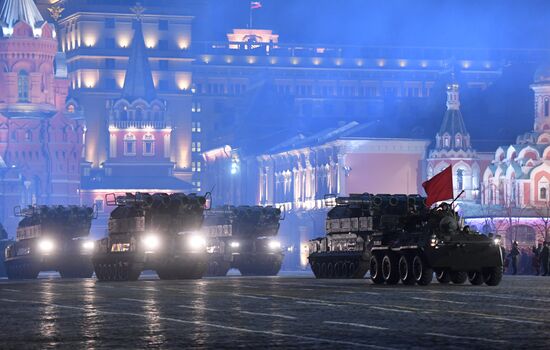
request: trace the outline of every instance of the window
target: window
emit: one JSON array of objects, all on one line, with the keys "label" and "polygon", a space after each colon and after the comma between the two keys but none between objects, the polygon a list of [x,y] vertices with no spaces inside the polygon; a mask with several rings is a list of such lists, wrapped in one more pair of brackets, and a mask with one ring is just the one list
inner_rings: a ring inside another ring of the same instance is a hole
[{"label": "window", "polygon": [[69,104],[67,108],[67,112],[70,113],[75,113],[75,105],[73,104]]},{"label": "window", "polygon": [[548,199],[547,198],[547,190],[544,186],[543,188],[540,188],[540,190],[539,199],[544,200]]},{"label": "window", "polygon": [[124,137],[124,155],[128,156],[132,156],[136,155],[136,139],[134,135],[132,134],[126,134]]},{"label": "window", "polygon": [[458,134],[455,138],[455,145],[458,149],[459,148],[462,146],[461,143],[461,138]]},{"label": "window", "polygon": [[195,162],[192,162],[192,172],[201,172],[201,162],[199,161]]},{"label": "window", "polygon": [[201,127],[201,123],[199,122],[192,122],[192,132],[200,133],[202,131]]},{"label": "window", "polygon": [[192,152],[201,152],[201,142],[192,142]]},{"label": "window", "polygon": [[550,116],[550,101],[548,97],[544,99],[544,116],[546,117]]},{"label": "window", "polygon": [[21,102],[29,102],[29,74],[24,70],[23,70],[19,72],[18,77],[18,101]]},{"label": "window", "polygon": [[158,25],[158,29],[161,31],[167,31],[168,29],[168,21],[166,20],[159,20]]},{"label": "window", "polygon": [[115,19],[113,18],[105,18],[105,28],[111,29],[115,28]]},{"label": "window", "polygon": [[460,191],[464,189],[464,170],[462,169],[458,169],[456,173],[457,181],[457,189]]},{"label": "window", "polygon": [[150,134],[146,134],[143,138],[143,155],[149,156],[153,156],[155,152],[154,145],[155,147],[155,140],[154,136]]},{"label": "window", "polygon": [[29,142],[32,141],[32,132],[31,130],[27,130],[25,134],[25,141]]},{"label": "window", "polygon": [[11,141],[17,141],[17,131],[12,131],[11,134]]},{"label": "window", "polygon": [[444,147],[450,147],[450,138],[447,136],[445,136],[444,139]]},{"label": "window", "polygon": [[201,112],[201,103],[196,101],[194,102],[192,102],[192,112],[199,113]]}]

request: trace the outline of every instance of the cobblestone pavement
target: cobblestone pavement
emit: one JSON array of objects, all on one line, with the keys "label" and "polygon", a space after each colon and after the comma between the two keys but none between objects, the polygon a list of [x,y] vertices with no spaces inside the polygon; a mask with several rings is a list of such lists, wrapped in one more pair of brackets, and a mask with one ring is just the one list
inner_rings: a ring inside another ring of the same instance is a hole
[{"label": "cobblestone pavement", "polygon": [[302,274],[267,278],[255,278],[235,276],[188,281],[161,281],[149,275],[134,283],[98,283],[95,279],[81,280],[41,279],[34,281],[13,282],[5,280],[0,281],[0,348],[132,348],[321,348],[334,349],[357,348],[386,349],[421,348],[489,349],[550,348],[550,277],[520,276],[506,276],[498,287],[462,285],[442,285],[434,283],[427,287],[391,286],[376,286],[367,280],[318,280]]}]

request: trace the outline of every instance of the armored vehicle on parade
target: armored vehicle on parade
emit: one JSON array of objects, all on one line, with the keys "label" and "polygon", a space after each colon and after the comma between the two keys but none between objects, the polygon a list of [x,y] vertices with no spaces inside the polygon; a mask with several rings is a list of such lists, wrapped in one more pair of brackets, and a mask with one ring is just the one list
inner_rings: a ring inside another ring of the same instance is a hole
[{"label": "armored vehicle on parade", "polygon": [[107,195],[106,204],[117,207],[110,214],[108,226],[108,236],[97,242],[92,260],[97,278],[101,281],[114,281],[137,280],[143,270],[155,270],[160,279],[197,279],[202,277],[207,268],[206,239],[199,233],[202,223],[207,197],[194,194],[187,195],[182,193],[167,194],[163,193],[128,193],[124,196]]},{"label": "armored vehicle on parade", "polygon": [[7,232],[4,228],[2,224],[0,222],[0,277],[6,277],[6,271],[4,262],[5,258],[4,252],[6,247],[14,242],[10,240],[9,241]]},{"label": "armored vehicle on parade", "polygon": [[223,206],[212,210],[206,215],[203,230],[208,236],[209,267],[207,275],[216,276],[225,276],[230,268],[237,268],[242,275],[257,275],[268,276],[277,275],[281,267],[284,255],[280,242],[273,238],[278,234],[282,212],[279,208],[256,206]]},{"label": "armored vehicle on parade", "polygon": [[494,286],[500,283],[503,271],[503,258],[501,252],[499,238],[494,239],[469,231],[468,227],[460,228],[458,217],[446,202],[433,210],[425,206],[425,198],[415,195],[392,195],[384,194],[374,195],[366,193],[335,198],[336,204],[328,213],[326,221],[326,236],[309,241],[309,261],[316,278],[362,278],[369,269],[371,280],[376,284],[397,284],[400,280],[405,284],[428,285],[432,280],[434,271],[438,282],[460,284],[468,280],[475,285],[485,284]]},{"label": "armored vehicle on parade", "polygon": [[93,273],[93,267],[91,263],[91,255],[93,250],[94,242],[88,239],[94,212],[93,207],[65,206],[34,206],[23,209],[17,206],[14,210],[16,216],[22,217],[17,229],[15,242],[7,247],[5,251],[5,265],[8,279],[36,279],[40,271],[58,271],[62,278],[90,278]]}]

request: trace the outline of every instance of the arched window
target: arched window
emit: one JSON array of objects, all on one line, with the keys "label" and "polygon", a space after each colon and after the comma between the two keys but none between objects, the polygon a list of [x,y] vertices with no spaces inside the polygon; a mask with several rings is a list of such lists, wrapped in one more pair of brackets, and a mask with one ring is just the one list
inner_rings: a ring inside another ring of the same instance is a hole
[{"label": "arched window", "polygon": [[540,191],[539,195],[539,199],[544,200],[548,199],[547,198],[547,190],[544,186],[543,188],[540,188],[539,193]]},{"label": "arched window", "polygon": [[461,137],[460,135],[456,135],[455,140],[455,146],[458,148],[462,147]]},{"label": "arched window", "polygon": [[124,137],[124,155],[127,156],[132,156],[136,155],[136,139],[135,135],[131,134],[126,134]]},{"label": "arched window", "polygon": [[550,101],[548,97],[547,96],[544,100],[544,115],[545,117],[549,117],[550,115]]},{"label": "arched window", "polygon": [[25,70],[21,70],[18,75],[18,101],[21,102],[29,102],[29,75]]},{"label": "arched window", "polygon": [[138,121],[142,121],[143,119],[143,109],[141,107],[137,107],[139,108],[136,108],[135,115],[135,120]]},{"label": "arched window", "polygon": [[148,156],[153,156],[155,153],[155,140],[154,136],[150,134],[146,134],[143,138],[143,155]]},{"label": "arched window", "polygon": [[32,141],[32,132],[31,130],[27,130],[25,133],[25,141],[30,142]]},{"label": "arched window", "polygon": [[67,108],[67,112],[70,113],[75,113],[75,105],[73,104],[69,104]]},{"label": "arched window", "polygon": [[443,140],[444,140],[444,142],[443,146],[446,147],[450,147],[450,138],[447,136],[445,136]]},{"label": "arched window", "polygon": [[464,189],[464,170],[462,169],[458,169],[456,173],[457,181],[457,188],[460,192],[461,191]]}]

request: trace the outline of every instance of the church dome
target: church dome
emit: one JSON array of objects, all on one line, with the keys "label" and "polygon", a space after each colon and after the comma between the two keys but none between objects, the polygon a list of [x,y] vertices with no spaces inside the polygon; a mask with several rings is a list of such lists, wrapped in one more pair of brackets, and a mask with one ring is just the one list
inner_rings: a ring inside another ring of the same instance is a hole
[{"label": "church dome", "polygon": [[550,83],[550,63],[549,63],[539,66],[535,72],[534,77],[534,82],[537,83]]}]

